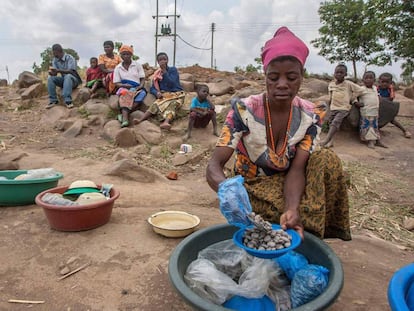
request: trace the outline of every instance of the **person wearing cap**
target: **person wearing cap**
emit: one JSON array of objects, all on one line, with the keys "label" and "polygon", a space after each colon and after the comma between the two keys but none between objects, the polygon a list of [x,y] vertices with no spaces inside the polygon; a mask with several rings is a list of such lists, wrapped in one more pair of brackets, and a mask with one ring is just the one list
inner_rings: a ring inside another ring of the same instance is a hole
[{"label": "person wearing cap", "polygon": [[114,45],[113,41],[108,40],[103,43],[105,53],[98,56],[98,65],[105,76],[103,80],[103,83],[105,87],[106,91],[108,95],[114,94],[115,86],[112,81],[113,79],[113,73],[115,68],[118,64],[122,62],[121,58],[118,54],[114,53]]},{"label": "person wearing cap", "polygon": [[297,96],[304,74],[304,67],[309,51],[306,45],[286,27],[281,27],[276,32],[273,38],[266,42],[261,54],[264,68],[266,90],[263,94],[253,95],[246,98],[232,100],[232,106],[227,116],[217,143],[207,167],[206,177],[208,183],[213,190],[218,191],[226,178],[223,170],[226,163],[235,152],[234,174],[243,176],[246,189],[254,212],[272,223],[280,223],[283,229],[290,228],[296,230],[302,237],[305,230],[321,238],[335,237],[347,240],[351,240],[347,188],[340,160],[332,150],[319,148],[319,136],[326,107],[316,105]]},{"label": "person wearing cap", "polygon": [[144,87],[145,79],[145,72],[141,64],[132,60],[133,52],[132,46],[126,45],[122,45],[119,51],[123,61],[115,67],[113,78],[113,82],[117,88],[116,94],[119,96],[119,102],[120,114],[118,115],[118,119],[121,124],[121,127],[125,127],[129,126],[129,117],[130,113],[138,109],[143,103],[143,101],[147,93]]}]

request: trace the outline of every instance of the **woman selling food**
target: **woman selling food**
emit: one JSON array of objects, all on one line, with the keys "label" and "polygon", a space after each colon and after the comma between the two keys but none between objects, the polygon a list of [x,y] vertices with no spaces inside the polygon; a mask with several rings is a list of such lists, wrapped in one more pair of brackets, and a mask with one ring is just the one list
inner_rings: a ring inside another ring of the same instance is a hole
[{"label": "woman selling food", "polygon": [[262,51],[262,60],[265,74],[266,92],[258,95],[252,95],[243,99],[234,99],[214,151],[207,168],[207,181],[213,190],[218,191],[220,184],[227,179],[223,170],[226,163],[235,151],[234,173],[244,176],[244,186],[248,192],[253,211],[272,223],[280,223],[282,227],[295,229],[302,237],[304,229],[320,238],[335,237],[350,241],[349,207],[346,183],[340,159],[329,149],[319,150],[319,138],[325,107],[318,106],[297,96],[304,74],[304,65],[309,52],[307,46],[286,27],[281,27],[265,45]]}]

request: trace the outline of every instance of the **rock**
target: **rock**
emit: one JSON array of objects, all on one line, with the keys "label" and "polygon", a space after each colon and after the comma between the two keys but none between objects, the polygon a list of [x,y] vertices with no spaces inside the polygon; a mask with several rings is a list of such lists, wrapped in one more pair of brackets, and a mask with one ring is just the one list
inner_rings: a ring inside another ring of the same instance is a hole
[{"label": "rock", "polygon": [[59,120],[55,122],[54,128],[60,131],[65,131],[71,127],[74,123],[74,121],[72,120]]},{"label": "rock", "polygon": [[63,105],[58,105],[48,110],[47,111],[46,109],[41,118],[40,123],[46,123],[53,124],[58,120],[60,119],[69,117],[70,113],[70,112],[67,108],[62,106]]},{"label": "rock", "polygon": [[90,99],[92,100],[88,100],[83,106],[88,113],[92,115],[98,115],[107,116],[109,113],[111,109],[108,105],[101,103],[96,103],[94,99]]},{"label": "rock", "polygon": [[404,89],[403,95],[408,98],[413,99],[414,99],[414,84],[412,85],[411,86],[406,88],[407,89]]},{"label": "rock", "polygon": [[194,75],[190,73],[181,73],[180,76],[180,83],[184,82],[182,81],[186,81],[193,82],[194,84],[195,80]]},{"label": "rock", "polygon": [[0,87],[7,87],[8,85],[8,81],[5,79],[0,79]]},{"label": "rock", "polygon": [[133,130],[139,142],[144,141],[151,144],[156,145],[160,144],[162,140],[161,130],[158,126],[154,124],[149,121],[144,121],[139,124],[134,126]]},{"label": "rock", "polygon": [[133,152],[136,154],[148,154],[149,150],[150,151],[149,147],[145,144],[141,144],[135,147]]},{"label": "rock", "polygon": [[35,84],[42,83],[42,80],[38,76],[31,72],[25,71],[21,73],[20,73],[18,77],[18,88],[27,88]]},{"label": "rock", "polygon": [[21,96],[22,99],[30,99],[35,98],[40,96],[47,91],[43,83],[37,83],[35,84],[34,84],[25,89]]},{"label": "rock", "polygon": [[60,270],[60,274],[63,275],[64,275],[68,274],[71,270],[66,266],[64,267]]},{"label": "rock", "polygon": [[236,91],[233,97],[245,98],[251,95],[259,94],[263,92],[263,89],[261,89],[257,87],[253,86],[249,86],[249,87],[241,89]]},{"label": "rock", "polygon": [[143,167],[136,164],[135,161],[128,159],[124,159],[114,163],[111,167],[106,170],[105,175],[121,177],[128,180],[132,180],[143,183],[152,183],[156,181],[166,181],[165,177],[156,171],[149,168]]},{"label": "rock", "polygon": [[131,158],[131,154],[130,153],[125,151],[126,150],[122,150],[118,152],[112,157],[113,162],[114,161],[115,162],[120,160],[127,159]]},{"label": "rock", "polygon": [[110,95],[109,99],[108,100],[108,104],[110,108],[117,111],[119,110],[118,105],[118,96],[116,95]]},{"label": "rock", "polygon": [[194,82],[190,81],[181,81],[181,85],[182,85],[184,91],[187,92],[193,92],[195,87],[194,86]]},{"label": "rock", "polygon": [[73,138],[81,134],[83,126],[83,121],[81,120],[76,120],[72,126],[63,133],[63,136],[68,137],[73,137]]},{"label": "rock", "polygon": [[414,230],[414,218],[406,218],[403,223],[403,227],[408,230],[410,231]]},{"label": "rock", "polygon": [[120,123],[116,120],[109,120],[104,126],[103,132],[101,136],[105,139],[114,141],[117,133],[120,129]]},{"label": "rock", "polygon": [[95,115],[90,117],[89,117],[87,121],[87,126],[103,126],[105,123],[105,118],[103,116]]},{"label": "rock", "polygon": [[178,175],[177,172],[173,171],[171,171],[165,176],[169,179],[172,180],[176,180],[178,179]]},{"label": "rock", "polygon": [[0,170],[15,170],[19,169],[19,165],[18,161],[25,156],[27,156],[27,153],[19,152],[13,152],[11,153],[3,153],[1,154],[0,163]]},{"label": "rock", "polygon": [[220,96],[226,94],[233,94],[234,92],[234,87],[226,81],[221,81],[223,82],[215,83],[207,83],[207,86],[208,84],[210,94],[213,95]]},{"label": "rock", "polygon": [[122,128],[116,133],[115,138],[115,144],[120,147],[129,147],[136,146],[138,143],[135,134],[133,130],[129,128]]},{"label": "rock", "polygon": [[79,88],[75,89],[76,91],[72,96],[74,102],[76,102],[76,104],[80,106],[87,102],[90,98],[90,91],[88,88],[84,87],[80,88],[79,90]]},{"label": "rock", "polygon": [[193,163],[191,164],[197,163],[202,159],[204,155],[204,151],[199,150],[191,153],[180,154],[182,153],[177,153],[172,160],[172,164],[175,166],[178,166],[183,165],[187,163]]}]

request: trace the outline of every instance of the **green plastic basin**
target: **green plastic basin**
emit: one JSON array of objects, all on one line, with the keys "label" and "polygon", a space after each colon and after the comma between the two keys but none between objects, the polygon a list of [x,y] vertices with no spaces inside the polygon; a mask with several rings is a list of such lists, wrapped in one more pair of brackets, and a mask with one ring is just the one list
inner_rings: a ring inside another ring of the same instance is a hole
[{"label": "green plastic basin", "polygon": [[[210,302],[200,297],[188,287],[184,280],[184,275],[189,264],[197,258],[199,252],[210,245],[224,240],[231,239],[233,235],[239,228],[226,224],[222,224],[203,229],[192,234],[179,243],[171,255],[168,268],[170,281],[174,287],[184,300],[196,310],[215,311],[223,311],[228,309]],[[305,241],[295,250],[307,257],[310,263],[316,264],[324,266],[330,270],[329,283],[324,292],[315,299],[310,302],[292,310],[299,311],[309,311],[324,310],[334,302],[342,290],[344,277],[342,265],[339,259],[330,247],[326,243],[305,231]]]},{"label": "green plastic basin", "polygon": [[39,179],[17,180],[13,179],[19,175],[27,173],[27,170],[6,170],[0,171],[0,175],[9,179],[7,180],[0,180],[0,206],[17,206],[33,204],[35,203],[35,196],[45,190],[56,187],[59,179],[63,178],[63,174],[59,173],[52,177]]}]

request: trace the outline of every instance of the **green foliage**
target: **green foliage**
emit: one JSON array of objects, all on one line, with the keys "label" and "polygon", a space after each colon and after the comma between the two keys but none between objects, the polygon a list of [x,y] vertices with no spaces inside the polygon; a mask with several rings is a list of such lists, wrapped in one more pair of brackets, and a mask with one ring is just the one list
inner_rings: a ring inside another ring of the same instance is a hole
[{"label": "green foliage", "polygon": [[[119,54],[119,50],[123,44],[122,42],[114,42],[114,52],[115,52]],[[132,56],[132,60],[136,60],[135,61],[139,59],[139,56],[138,56],[134,54]]]},{"label": "green foliage", "polygon": [[[38,66],[35,61],[32,67],[35,74],[39,75],[43,72],[47,72],[49,69],[50,64],[51,64],[53,59],[53,55],[51,47],[49,47],[43,51],[40,55],[42,60],[42,63]],[[73,49],[67,48],[68,49],[63,49],[64,52],[73,56],[77,62],[79,60],[79,56],[77,52]]]},{"label": "green foliage", "polygon": [[311,42],[315,47],[320,49],[319,55],[324,56],[330,63],[345,61],[349,61],[353,63],[354,78],[357,78],[356,62],[362,62],[380,65],[387,61],[390,57],[384,51],[384,46],[380,44],[380,34],[378,31],[380,21],[374,14],[375,12],[368,11],[368,7],[363,0],[331,0],[322,2],[318,12],[323,26],[319,29],[320,37],[315,39]]}]

